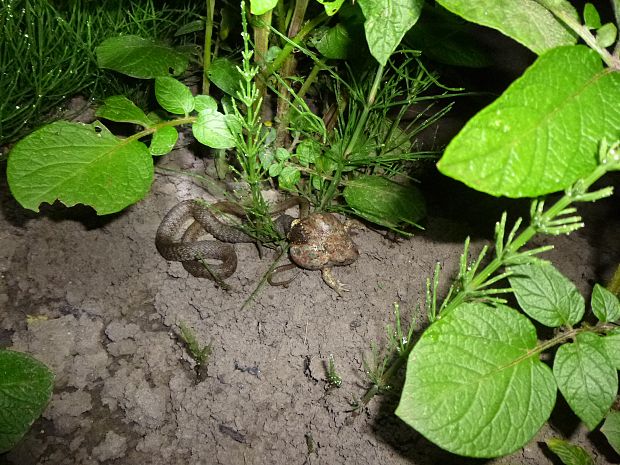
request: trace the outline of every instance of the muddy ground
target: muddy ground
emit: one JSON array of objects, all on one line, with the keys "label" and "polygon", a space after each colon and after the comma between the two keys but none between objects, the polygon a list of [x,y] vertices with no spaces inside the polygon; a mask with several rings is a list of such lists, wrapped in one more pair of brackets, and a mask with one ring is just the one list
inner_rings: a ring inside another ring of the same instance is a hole
[{"label": "muddy ground", "polygon": [[[351,266],[336,269],[336,275],[352,289],[342,299],[323,283],[319,272],[305,271],[287,288],[265,286],[251,305],[241,308],[271,263],[271,253],[261,259],[252,244],[237,245],[240,263],[236,274],[229,279],[230,292],[188,274],[180,264],[164,261],[154,247],[154,234],[164,214],[180,200],[205,195],[190,179],[159,174],[147,199],[117,215],[99,218],[86,208],[46,208],[38,215],[18,207],[3,184],[0,222],[0,345],[32,354],[49,365],[57,375],[53,398],[42,417],[16,449],[0,457],[0,463],[19,465],[42,464],[338,464],[393,464],[486,463],[456,457],[437,449],[393,415],[399,391],[376,398],[355,417],[350,413],[352,400],[361,398],[368,383],[362,363],[372,341],[385,345],[385,325],[393,321],[392,304],[398,301],[407,320],[424,327],[424,315],[415,310],[422,296],[423,283],[437,260],[443,264],[445,277],[453,274],[465,237],[471,233],[476,251],[491,238],[493,224],[504,207],[523,212],[524,204],[502,202],[469,192],[455,183],[429,174],[422,184],[430,203],[426,230],[409,240],[394,242],[367,227],[354,236],[362,255]],[[618,213],[619,195],[581,208],[588,227],[568,237],[555,238],[556,249],[547,256],[588,295],[594,282],[606,282],[620,258],[620,217]],[[619,459],[605,444],[599,433],[588,433],[560,404],[551,421],[526,448],[493,464],[556,464],[541,444],[549,436],[569,437],[593,451],[599,463],[617,463]],[[178,336],[180,322],[193,329],[199,341],[213,345],[206,378],[198,383],[192,362]],[[183,151],[167,159],[167,166],[202,171],[204,161]],[[325,364],[332,354],[343,383],[339,389],[327,389]]]}]

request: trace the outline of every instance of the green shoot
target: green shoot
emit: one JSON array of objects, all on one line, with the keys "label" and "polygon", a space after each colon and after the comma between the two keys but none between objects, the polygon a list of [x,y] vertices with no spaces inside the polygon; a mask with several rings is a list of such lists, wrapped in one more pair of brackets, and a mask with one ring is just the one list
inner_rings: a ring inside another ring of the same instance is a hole
[{"label": "green shoot", "polygon": [[201,347],[193,331],[181,321],[178,326],[180,331],[179,336],[184,343],[188,353],[194,361],[196,365],[195,369],[199,380],[201,381],[205,379],[207,375],[207,367],[210,356],[212,352],[212,345],[208,344]]},{"label": "green shoot", "polygon": [[337,373],[334,359],[333,354],[330,354],[328,358],[326,369],[327,383],[327,388],[334,387],[339,388],[342,384],[342,379]]}]

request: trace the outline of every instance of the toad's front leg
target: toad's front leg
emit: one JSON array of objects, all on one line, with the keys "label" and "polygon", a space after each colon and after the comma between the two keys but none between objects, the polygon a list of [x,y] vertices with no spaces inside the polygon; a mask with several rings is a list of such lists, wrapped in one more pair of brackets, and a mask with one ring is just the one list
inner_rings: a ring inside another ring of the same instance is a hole
[{"label": "toad's front leg", "polygon": [[344,292],[350,291],[349,287],[338,280],[333,273],[333,267],[325,267],[321,269],[322,277],[325,283],[331,288],[337,292],[340,297],[342,297]]}]

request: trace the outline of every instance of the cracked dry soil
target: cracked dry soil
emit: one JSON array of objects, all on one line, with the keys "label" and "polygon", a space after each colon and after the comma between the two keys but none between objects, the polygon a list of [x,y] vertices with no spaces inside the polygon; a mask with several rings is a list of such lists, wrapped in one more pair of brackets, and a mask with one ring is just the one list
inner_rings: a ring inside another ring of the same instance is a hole
[{"label": "cracked dry soil", "polygon": [[[475,252],[490,239],[495,221],[506,204],[465,190],[457,184],[432,175],[422,184],[430,203],[426,231],[396,243],[365,227],[354,238],[362,254],[354,264],[334,271],[352,290],[341,299],[321,281],[320,272],[303,271],[288,288],[264,286],[251,306],[240,308],[272,261],[269,252],[261,260],[252,244],[236,245],[240,262],[236,274],[228,280],[233,289],[227,293],[212,282],[190,276],[179,263],[165,262],[155,250],[154,235],[161,218],[177,201],[205,194],[186,178],[157,175],[151,196],[117,215],[99,218],[85,208],[46,208],[38,215],[17,206],[3,183],[0,217],[0,346],[27,352],[48,364],[56,374],[54,396],[43,416],[15,449],[0,458],[0,463],[16,465],[177,464],[391,464],[488,463],[453,456],[433,446],[393,415],[399,391],[375,398],[357,417],[350,414],[350,401],[363,395],[366,379],[362,362],[372,340],[384,344],[385,325],[392,322],[392,302],[399,302],[406,320],[423,327],[424,317],[414,311],[422,296],[424,282],[437,260],[442,263],[445,277],[453,275],[465,236],[471,233]],[[581,207],[587,227],[571,236],[552,239],[557,248],[547,255],[587,296],[594,282],[605,282],[620,259],[618,193],[614,198]],[[560,402],[549,424],[523,449],[492,464],[556,464],[541,443],[546,437],[564,435],[593,451],[599,463],[616,463],[618,459],[598,433],[588,434]],[[193,330],[199,341],[213,345],[206,378],[198,383],[191,361],[177,336],[180,321]],[[165,162],[184,169],[201,170],[202,161],[180,151]],[[340,389],[326,389],[326,363],[331,353],[343,382]],[[523,203],[512,209],[523,214]]]}]

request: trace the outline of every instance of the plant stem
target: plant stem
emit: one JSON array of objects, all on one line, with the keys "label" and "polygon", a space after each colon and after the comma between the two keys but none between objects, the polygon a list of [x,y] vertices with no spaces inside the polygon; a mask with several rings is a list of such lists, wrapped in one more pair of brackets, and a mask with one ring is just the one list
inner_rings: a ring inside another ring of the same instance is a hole
[{"label": "plant stem", "polygon": [[262,69],[264,65],[268,49],[269,39],[269,30],[272,20],[272,9],[264,14],[260,15],[254,23],[254,60],[260,67]]},{"label": "plant stem", "polygon": [[197,116],[188,116],[179,118],[154,124],[148,128],[146,128],[139,132],[123,140],[123,142],[129,143],[140,139],[146,136],[154,133],[158,130],[164,127],[172,127],[181,125],[186,124],[191,124],[197,120]]},{"label": "plant stem", "polygon": [[300,89],[297,93],[297,98],[303,98],[310,87],[313,84],[317,77],[319,72],[324,68],[324,64],[321,62],[317,62],[313,67],[310,73],[306,78],[303,83]]},{"label": "plant stem", "polygon": [[[272,18],[272,10],[271,10],[259,16],[254,23],[254,60],[261,70],[264,69],[266,56],[268,51],[269,43],[269,30],[271,26]],[[261,98],[264,98],[266,91],[266,82],[259,74],[255,82]]]},{"label": "plant stem", "polygon": [[[568,27],[581,37],[588,46],[599,54],[604,62],[611,68],[620,70],[620,58],[611,54],[604,48],[598,45],[596,38],[587,27],[581,24],[568,12],[560,7],[555,6],[553,1],[549,0],[535,0],[548,10]],[[615,12],[617,11],[616,7],[620,0],[613,0]]]},{"label": "plant stem", "polygon": [[287,43],[271,64],[263,71],[262,76],[263,78],[267,78],[276,71],[280,69],[285,61],[293,51],[296,45],[300,44],[307,35],[311,32],[319,25],[324,22],[329,18],[326,13],[323,12],[311,20],[307,22],[291,40],[291,42]]},{"label": "plant stem", "polygon": [[[501,255],[493,259],[480,273],[476,275],[468,285],[468,289],[464,289],[456,295],[447,305],[438,319],[444,314],[446,314],[453,310],[463,303],[469,293],[477,289],[485,283],[487,279],[499,269],[506,262],[506,258],[514,254],[522,247],[531,240],[534,235],[540,231],[538,225],[530,224],[506,247]],[[569,189],[560,199],[543,214],[542,221],[547,221],[555,217],[575,200],[575,196]],[[582,180],[579,187],[585,192],[589,187],[607,172],[607,168],[603,165],[598,165],[591,174]]]},{"label": "plant stem", "polygon": [[359,138],[365,128],[370,112],[375,101],[384,70],[384,66],[379,65],[376,71],[374,80],[370,90],[360,118],[356,125],[355,129],[340,159],[332,180],[329,186],[322,197],[320,205],[320,210],[324,210],[334,197],[341,178],[343,169],[347,159],[356,146]]},{"label": "plant stem", "polygon": [[208,74],[211,62],[211,47],[213,27],[215,0],[206,0],[207,17],[205,23],[205,37],[203,55],[203,77],[202,92],[205,96],[209,94],[210,82],[208,78]]}]

